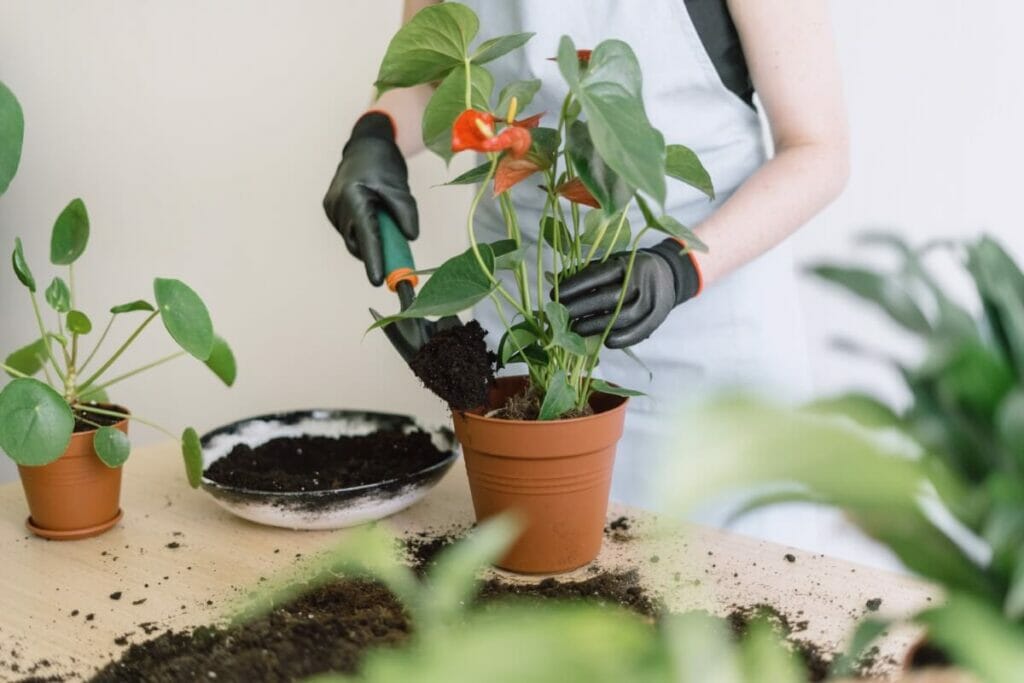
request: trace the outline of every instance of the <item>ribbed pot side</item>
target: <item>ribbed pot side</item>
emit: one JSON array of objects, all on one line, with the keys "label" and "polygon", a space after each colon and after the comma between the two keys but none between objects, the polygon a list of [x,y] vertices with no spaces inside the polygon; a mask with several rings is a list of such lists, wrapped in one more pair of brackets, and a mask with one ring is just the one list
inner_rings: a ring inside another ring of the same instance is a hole
[{"label": "ribbed pot side", "polygon": [[[29,509],[28,527],[35,534],[55,540],[71,540],[98,535],[113,527],[122,515],[119,506],[122,467],[110,468],[99,459],[93,446],[94,430],[73,434],[67,450],[59,459],[47,465],[34,467],[19,466],[19,472]],[[127,419],[113,426],[127,434]]]},{"label": "ribbed pot side", "polygon": [[[483,417],[484,410],[455,413],[454,430],[462,446],[477,521],[508,511],[516,512],[526,525],[515,544],[496,564],[503,569],[529,574],[567,572],[595,560],[602,544],[616,445],[622,434],[627,402],[626,398],[596,393],[590,401],[595,414],[581,418],[547,421],[506,420]],[[499,378],[489,397],[489,406],[497,407],[525,386],[525,377]]]}]

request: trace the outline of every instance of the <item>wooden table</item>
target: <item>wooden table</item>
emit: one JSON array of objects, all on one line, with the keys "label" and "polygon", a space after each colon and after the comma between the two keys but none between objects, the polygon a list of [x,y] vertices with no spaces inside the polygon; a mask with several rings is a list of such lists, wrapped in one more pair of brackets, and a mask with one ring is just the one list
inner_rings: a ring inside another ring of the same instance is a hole
[{"label": "wooden table", "polygon": [[[0,679],[15,679],[28,673],[86,676],[120,652],[124,643],[146,639],[146,628],[177,628],[218,620],[233,600],[294,562],[296,557],[317,552],[338,541],[345,532],[299,532],[260,526],[232,517],[201,491],[193,491],[185,485],[176,444],[137,449],[125,469],[122,500],[125,517],[118,527],[100,537],[74,542],[47,541],[29,535],[24,526],[27,511],[19,483],[0,486]],[[913,579],[690,524],[666,534],[649,514],[614,505],[609,517],[627,515],[632,522],[628,540],[607,540],[598,562],[604,569],[636,568],[645,584],[674,610],[702,608],[724,615],[736,606],[770,603],[808,623],[802,637],[838,649],[870,599],[881,598],[882,615],[903,615],[928,603],[934,592]],[[443,531],[471,524],[473,517],[465,475],[460,462],[424,501],[388,521],[400,532]],[[883,644],[881,662],[887,654],[899,659],[915,634],[897,630]],[[564,577],[587,576],[585,569]]]}]

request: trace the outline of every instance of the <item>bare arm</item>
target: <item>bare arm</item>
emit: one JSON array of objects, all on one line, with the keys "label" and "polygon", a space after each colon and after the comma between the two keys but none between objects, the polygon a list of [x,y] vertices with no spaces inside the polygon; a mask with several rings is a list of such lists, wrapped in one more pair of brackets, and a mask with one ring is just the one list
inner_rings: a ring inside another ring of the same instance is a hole
[{"label": "bare arm", "polygon": [[695,230],[711,251],[698,257],[707,285],[770,249],[798,229],[838,195],[846,183],[848,172],[848,135],[838,67],[825,0],[727,0],[745,51],[754,84],[769,121],[777,153],[756,172],[713,214]]},{"label": "bare arm", "polygon": [[[408,157],[424,149],[421,133],[421,122],[424,111],[433,91],[432,86],[425,84],[408,88],[402,88],[388,91],[371,105],[372,109],[384,111],[391,115],[398,131],[397,142],[404,155]],[[439,0],[405,0],[402,19],[403,25],[409,21],[418,11],[430,5],[437,4]]]}]

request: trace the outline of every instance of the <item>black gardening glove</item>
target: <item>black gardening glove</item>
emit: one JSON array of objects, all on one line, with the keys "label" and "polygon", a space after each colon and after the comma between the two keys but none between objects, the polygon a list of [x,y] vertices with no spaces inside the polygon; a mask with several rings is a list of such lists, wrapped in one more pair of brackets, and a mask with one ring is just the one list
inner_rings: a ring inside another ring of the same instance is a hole
[{"label": "black gardening glove", "polygon": [[[624,348],[634,345],[650,336],[665,320],[672,308],[697,295],[701,288],[700,270],[690,253],[681,253],[682,245],[673,239],[667,239],[653,247],[638,250],[621,312],[606,340],[608,348]],[[582,336],[600,335],[613,315],[621,290],[629,258],[628,251],[614,254],[604,263],[593,263],[560,284],[559,299],[566,307],[572,320],[572,329]]]},{"label": "black gardening glove", "polygon": [[389,213],[407,239],[412,240],[418,236],[418,215],[415,201],[409,191],[406,163],[395,142],[395,132],[389,116],[380,112],[368,112],[358,120],[343,151],[343,157],[324,199],[323,205],[328,218],[343,238],[350,253],[364,262],[368,279],[375,287],[383,283],[385,275],[376,213],[382,209]]}]

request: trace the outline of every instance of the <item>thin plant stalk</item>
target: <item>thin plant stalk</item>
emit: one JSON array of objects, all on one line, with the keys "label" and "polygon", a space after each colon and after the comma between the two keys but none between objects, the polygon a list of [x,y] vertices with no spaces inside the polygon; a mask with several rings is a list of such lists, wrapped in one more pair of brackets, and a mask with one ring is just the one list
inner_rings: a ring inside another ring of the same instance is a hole
[{"label": "thin plant stalk", "polygon": [[51,363],[54,370],[63,383],[66,383],[66,376],[61,370],[53,354],[49,338],[45,329],[37,300],[34,292],[30,292],[30,298],[33,310],[44,346],[47,352],[47,356]]},{"label": "thin plant stalk", "polygon": [[93,391],[103,390],[113,385],[140,373],[181,357],[187,355],[185,351],[179,351],[132,370],[115,377],[92,388]]},{"label": "thin plant stalk", "polygon": [[98,351],[108,334],[117,315],[112,313],[104,329],[95,346],[88,356],[78,369],[80,373],[87,367]]},{"label": "thin plant stalk", "polygon": [[141,333],[152,320],[159,315],[159,311],[155,311],[150,314],[128,338],[103,365],[78,388],[80,392],[90,387],[123,353],[130,345]]},{"label": "thin plant stalk", "polygon": [[130,420],[147,426],[157,430],[177,441],[179,437],[157,424],[139,417],[125,413],[96,407],[91,405],[78,403],[75,408],[84,412]]},{"label": "thin plant stalk", "polygon": [[29,375],[15,369],[4,364],[0,363],[0,369],[18,378],[29,378]]}]

